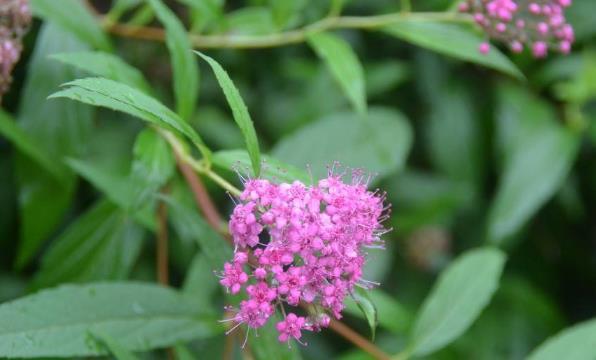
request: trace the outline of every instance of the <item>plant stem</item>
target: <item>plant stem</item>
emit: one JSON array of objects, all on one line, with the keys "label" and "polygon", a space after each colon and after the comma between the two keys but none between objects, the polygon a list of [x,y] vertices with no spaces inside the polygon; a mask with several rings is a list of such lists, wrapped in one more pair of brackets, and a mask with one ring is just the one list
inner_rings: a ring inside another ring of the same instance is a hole
[{"label": "plant stem", "polygon": [[[248,35],[207,35],[189,34],[193,47],[198,49],[217,48],[235,48],[239,49],[276,47],[305,42],[310,34],[337,29],[376,29],[389,25],[405,21],[471,22],[470,15],[447,12],[422,12],[416,13],[401,12],[374,16],[352,16],[328,17],[301,28],[284,32],[258,36]],[[107,21],[103,18],[102,22],[105,29],[111,33],[120,36],[153,41],[165,41],[165,32],[162,28],[137,26]]]},{"label": "plant stem", "polygon": [[[169,281],[168,264],[168,235],[167,212],[167,204],[163,201],[159,201],[157,212],[157,227],[156,256],[157,276],[158,282],[164,285],[168,285]],[[167,191],[165,188],[163,192]]]},{"label": "plant stem", "polygon": [[341,322],[336,320],[332,320],[329,326],[334,331],[348,340],[366,352],[374,357],[379,360],[390,360],[390,356],[384,352],[375,345],[366,339],[346,325]]}]

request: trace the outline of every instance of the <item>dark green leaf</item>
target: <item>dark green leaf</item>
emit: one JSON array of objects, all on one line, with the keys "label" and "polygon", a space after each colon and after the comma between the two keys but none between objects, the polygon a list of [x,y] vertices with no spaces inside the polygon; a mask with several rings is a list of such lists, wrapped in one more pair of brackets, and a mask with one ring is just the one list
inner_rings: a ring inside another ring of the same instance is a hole
[{"label": "dark green leaf", "polygon": [[[413,318],[412,314],[401,304],[398,302],[391,296],[379,289],[375,289],[368,292],[371,301],[377,309],[378,319],[378,324],[382,327],[396,334],[402,335],[411,326]],[[345,311],[353,315],[366,319],[363,313],[353,299],[348,298],[346,301],[346,306]]]},{"label": "dark green leaf", "polygon": [[150,93],[150,87],[140,71],[125,62],[117,56],[108,53],[96,51],[98,52],[77,52],[56,54],[51,57],[65,63],[76,67],[97,76],[104,77],[134,87],[147,93]]},{"label": "dark green leaf", "polygon": [[200,56],[210,65],[224,93],[233,114],[234,119],[242,132],[247,146],[247,151],[250,156],[254,173],[258,176],[260,175],[260,153],[258,141],[252,120],[239,92],[233,83],[226,71],[213,59],[201,53],[195,52]]},{"label": "dark green leaf", "polygon": [[378,313],[377,308],[372,299],[368,291],[363,289],[357,286],[354,291],[351,295],[351,297],[356,304],[359,309],[364,317],[367,321],[371,332],[371,337],[374,342],[376,329],[379,322],[378,317]]},{"label": "dark green leaf", "polygon": [[316,179],[327,175],[327,166],[332,165],[334,161],[339,161],[342,165],[355,168],[362,168],[373,173],[378,173],[380,177],[402,168],[404,164],[412,143],[412,131],[408,122],[402,114],[392,109],[377,107],[369,109],[368,113],[364,117],[350,112],[333,114],[306,126],[282,140],[277,144],[272,153],[276,158],[303,169],[309,164]]},{"label": "dark green leaf", "polygon": [[318,55],[327,65],[344,92],[353,105],[355,110],[360,113],[365,113],[367,105],[366,100],[364,73],[362,66],[357,56],[348,43],[341,38],[330,33],[322,32],[309,36],[308,42]]},{"label": "dark green leaf", "polygon": [[92,46],[105,51],[111,51],[111,45],[107,37],[101,28],[98,22],[88,10],[83,1],[75,0],[60,0],[60,4],[53,0],[32,0],[31,3],[34,14],[57,24],[62,28]]},{"label": "dark green leaf", "polygon": [[519,79],[524,79],[523,75],[515,65],[496,48],[492,47],[489,54],[485,55],[480,53],[478,49],[480,44],[484,41],[482,37],[474,32],[472,28],[460,26],[455,24],[439,23],[428,21],[421,21],[412,20],[408,21],[402,21],[383,28],[384,32],[414,44],[446,55],[492,68],[503,72]]},{"label": "dark green leaf", "polygon": [[411,340],[411,351],[414,355],[421,356],[430,354],[444,347],[464,333],[487,305],[498,287],[499,280],[505,261],[505,256],[501,251],[491,248],[480,248],[466,253],[454,261],[442,274],[422,306],[414,327]]},{"label": "dark green leaf", "polygon": [[207,159],[210,155],[210,151],[204,144],[198,134],[185,122],[176,114],[155,99],[130,86],[107,79],[101,78],[87,78],[73,81],[66,84],[67,88],[51,95],[50,98],[68,98],[89,104],[123,112],[168,129],[176,131],[188,137],[201,151]]},{"label": "dark green leaf", "polygon": [[86,282],[102,280],[116,280],[125,279],[128,275],[141,250],[143,231],[114,206],[106,201],[101,201],[76,220],[53,242],[52,246],[43,258],[41,268],[38,272],[33,284],[34,288],[49,287],[62,283],[77,282]]},{"label": "dark green leaf", "polygon": [[188,348],[182,345],[176,345],[174,349],[176,357],[177,360],[195,360],[197,359]]},{"label": "dark green leaf", "polygon": [[557,360],[561,359],[572,360],[588,360],[596,358],[596,318],[588,321],[578,324],[563,331],[549,339],[530,354],[527,360]]},{"label": "dark green leaf", "polygon": [[67,357],[82,357],[106,354],[105,350],[93,339],[92,333],[104,332],[117,339],[123,346],[132,351],[143,351],[170,346],[180,342],[213,336],[222,330],[215,319],[203,315],[202,310],[190,299],[185,297],[173,290],[156,285],[131,282],[115,282],[84,285],[67,285],[48,290],[0,305],[0,356],[25,358],[46,356]]},{"label": "dark green leaf", "polygon": [[[291,165],[286,164],[270,156],[265,155],[261,156],[263,160],[261,177],[268,178],[277,181],[281,181],[290,183],[297,179],[307,185],[311,180],[307,173]],[[247,152],[243,150],[224,150],[213,153],[213,165],[233,171],[238,171],[241,173],[249,172],[251,177],[256,176],[250,167],[251,163]]]},{"label": "dark green leaf", "polygon": [[177,108],[177,112],[183,120],[189,120],[195,110],[198,94],[199,71],[195,59],[192,53],[192,47],[186,30],[180,21],[173,12],[164,5],[161,0],[148,0],[161,23],[163,23],[166,29],[166,43],[171,57],[174,81],[174,91],[176,99]]}]

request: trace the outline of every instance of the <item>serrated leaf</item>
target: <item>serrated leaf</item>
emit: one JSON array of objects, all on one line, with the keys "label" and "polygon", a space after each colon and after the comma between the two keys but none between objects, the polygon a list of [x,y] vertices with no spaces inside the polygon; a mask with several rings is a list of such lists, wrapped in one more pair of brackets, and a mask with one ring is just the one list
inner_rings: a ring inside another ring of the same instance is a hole
[{"label": "serrated leaf", "polygon": [[492,47],[489,53],[485,55],[480,53],[478,49],[480,44],[485,40],[480,35],[476,34],[471,27],[466,27],[455,24],[439,23],[430,21],[404,20],[386,27],[382,28],[384,32],[416,45],[453,57],[463,60],[473,62],[502,72],[510,75],[518,79],[524,79],[523,75],[517,67],[505,56],[496,48]]},{"label": "serrated leaf", "polygon": [[244,137],[246,143],[247,151],[250,156],[254,173],[258,176],[260,175],[260,153],[258,141],[252,120],[238,90],[233,83],[226,71],[214,59],[199,52],[195,52],[201,57],[210,65],[224,93],[233,114],[234,119],[241,131]]},{"label": "serrated leaf", "polygon": [[505,254],[498,249],[488,248],[482,248],[469,251],[456,259],[442,274],[423,304],[418,316],[411,336],[410,345],[411,353],[417,356],[428,355],[444,347],[464,333],[487,305],[498,287],[499,280],[505,261]]},{"label": "serrated leaf", "polygon": [[[291,183],[297,179],[305,184],[309,184],[311,180],[306,172],[267,155],[261,155],[263,160],[261,177],[270,179],[279,182],[281,181]],[[250,166],[251,165],[248,153],[244,150],[222,150],[213,154],[213,164],[218,167],[229,170],[243,173],[250,170],[250,176],[255,177],[254,172],[251,171]]]},{"label": "serrated leaf", "polygon": [[527,360],[557,360],[561,359],[570,360],[590,360],[596,358],[596,319],[592,319],[566,329],[554,336],[550,338],[536,349],[528,356]]},{"label": "serrated leaf", "polygon": [[77,80],[64,84],[67,88],[52,94],[49,98],[68,98],[95,106],[105,107],[114,110],[123,112],[167,129],[173,130],[188,137],[201,151],[204,157],[209,159],[211,153],[197,133],[175,113],[153,98],[130,86],[111,80],[103,78],[86,78]]},{"label": "serrated leaf", "polygon": [[101,201],[73,222],[54,242],[42,259],[41,267],[33,281],[33,285],[35,289],[53,286],[63,283],[86,282],[104,280],[118,280],[125,279],[130,272],[141,250],[143,231],[139,226],[135,224],[120,210],[106,201]]},{"label": "serrated leaf", "polygon": [[332,165],[334,161],[339,161],[342,165],[354,168],[361,168],[372,173],[377,173],[381,177],[403,167],[412,143],[412,130],[406,118],[400,113],[392,109],[379,107],[371,107],[365,116],[349,112],[335,113],[305,126],[281,140],[272,151],[272,155],[281,160],[300,168],[305,168],[310,165],[315,179],[327,176],[327,166]]},{"label": "serrated leaf", "polygon": [[[50,55],[61,52],[86,50],[88,47],[71,34],[63,30],[53,23],[45,23],[41,26],[33,55],[29,64],[24,88],[21,95],[18,114],[18,125],[41,150],[57,164],[61,164],[64,156],[75,156],[84,152],[87,148],[92,131],[92,107],[63,100],[48,102],[47,97],[63,82],[76,76],[75,70],[67,66],[48,59]],[[16,264],[18,268],[26,265],[46,239],[60,222],[70,204],[76,181],[75,175],[64,166],[63,180],[58,181],[27,157],[18,154],[15,164],[19,190],[20,240]]]},{"label": "serrated leaf", "polygon": [[24,132],[8,114],[0,110],[0,133],[10,141],[15,147],[20,152],[28,157],[50,174],[57,180],[60,181],[65,179],[65,168],[60,164],[58,164],[45,152],[30,138],[28,134]]},{"label": "serrated leaf", "polygon": [[308,43],[322,60],[326,63],[334,77],[358,113],[365,113],[367,108],[366,97],[364,71],[362,66],[357,56],[350,46],[346,41],[339,37],[330,33],[323,32],[313,34],[308,37]]},{"label": "serrated leaf", "polygon": [[174,90],[176,101],[176,109],[181,118],[188,121],[195,111],[198,94],[199,71],[195,59],[191,51],[192,47],[187,32],[181,22],[172,11],[159,0],[149,0],[149,3],[155,12],[158,19],[166,27],[166,42],[172,62]]},{"label": "serrated leaf", "polygon": [[150,93],[150,86],[145,79],[142,73],[138,70],[125,62],[117,56],[107,53],[98,51],[94,52],[89,51],[85,52],[80,52],[62,53],[53,55],[50,57],[64,63],[68,64],[97,76],[104,77],[136,88],[146,93]]},{"label": "serrated leaf", "polygon": [[79,357],[105,355],[106,351],[93,339],[92,334],[96,332],[104,332],[117,339],[123,346],[132,351],[143,351],[170,346],[180,342],[209,337],[219,333],[222,329],[214,318],[204,315],[200,308],[190,299],[171,289],[157,285],[134,282],[115,282],[83,285],[67,285],[44,291],[10,302],[0,305],[0,356],[12,358],[51,357]]},{"label": "serrated leaf", "polygon": [[31,0],[32,9],[34,14],[46,20],[54,22],[64,29],[71,33],[83,41],[96,48],[109,52],[112,48],[108,38],[103,31],[95,17],[87,9],[83,1],[75,0],[60,0],[59,2],[55,0]]},{"label": "serrated leaf", "polygon": [[378,317],[377,309],[369,294],[367,290],[365,290],[357,286],[354,291],[351,295],[351,297],[354,301],[368,323],[371,333],[371,338],[374,342],[377,327],[379,322]]},{"label": "serrated leaf", "polygon": [[133,207],[138,207],[151,202],[162,186],[173,176],[175,168],[175,161],[174,156],[168,143],[152,129],[145,129],[137,136],[133,151],[133,160],[131,172],[131,180],[135,185],[133,191],[133,197],[132,201]]}]

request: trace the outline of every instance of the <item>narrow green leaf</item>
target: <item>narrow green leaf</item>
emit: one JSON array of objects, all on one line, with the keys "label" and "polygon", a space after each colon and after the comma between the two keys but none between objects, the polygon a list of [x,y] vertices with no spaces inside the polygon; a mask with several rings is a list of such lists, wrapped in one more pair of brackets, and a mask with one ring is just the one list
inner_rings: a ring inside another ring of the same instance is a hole
[{"label": "narrow green leaf", "polygon": [[61,164],[58,164],[45,152],[30,138],[28,134],[23,131],[10,116],[10,115],[0,110],[0,133],[4,136],[22,153],[34,161],[57,180],[60,181],[65,179],[65,170]]},{"label": "narrow green leaf", "polygon": [[41,267],[33,282],[32,288],[50,287],[62,283],[85,282],[104,280],[118,280],[125,279],[130,272],[141,250],[143,233],[142,229],[130,221],[122,211],[106,201],[101,201],[78,218],[53,242],[51,247],[42,259]]},{"label": "narrow green leaf", "polygon": [[64,63],[68,64],[97,76],[104,77],[136,88],[146,93],[150,93],[151,88],[140,71],[125,62],[117,56],[107,53],[98,51],[94,52],[89,51],[87,52],[82,52],[62,53],[53,55],[50,57]]},{"label": "narrow green leaf", "polygon": [[351,295],[352,298],[363,315],[367,321],[371,331],[371,338],[374,342],[377,327],[379,322],[377,308],[372,300],[370,295],[368,291],[361,288],[357,287]]},{"label": "narrow green leaf", "polygon": [[[394,334],[403,335],[406,330],[409,329],[413,321],[413,316],[404,306],[398,302],[391,296],[379,289],[374,289],[367,292],[367,294],[371,301],[377,309],[378,319],[378,324],[382,327],[394,333]],[[345,304],[346,306],[345,311],[350,314],[357,316],[366,320],[365,315],[358,306],[354,299],[348,298]]]},{"label": "narrow green leaf", "polygon": [[176,345],[174,348],[175,355],[177,360],[195,360],[197,359],[187,347],[182,345]]},{"label": "narrow green leaf", "polygon": [[176,99],[177,111],[181,118],[188,121],[193,114],[195,110],[198,94],[198,88],[199,76],[198,67],[192,52],[192,47],[187,32],[181,22],[172,11],[159,0],[148,0],[155,12],[160,22],[163,23],[166,29],[166,42],[172,62],[174,82],[174,91]]},{"label": "narrow green leaf", "polygon": [[144,129],[137,137],[133,151],[133,160],[131,174],[131,180],[135,185],[133,192],[133,207],[137,207],[151,201],[157,194],[162,186],[173,176],[175,168],[175,159],[170,147],[166,140],[159,136],[155,130],[151,129]]},{"label": "narrow green leaf", "polygon": [[[28,68],[27,75],[19,106],[17,123],[24,133],[56,164],[62,164],[62,159],[67,156],[77,156],[86,151],[92,131],[92,108],[86,105],[63,100],[48,102],[47,97],[62,83],[77,76],[75,69],[47,58],[53,54],[63,52],[88,50],[88,46],[69,33],[51,22],[42,24]],[[59,223],[70,205],[76,182],[75,176],[65,165],[62,180],[58,181],[27,156],[17,154],[15,164],[19,190],[20,238],[16,265],[21,268],[34,256],[39,248]]]},{"label": "narrow green leaf", "polygon": [[61,0],[58,2],[55,0],[31,0],[31,4],[34,14],[46,20],[54,22],[64,29],[78,37],[82,41],[87,43],[96,48],[109,52],[112,48],[108,38],[103,31],[95,17],[89,11],[86,7],[83,1],[75,0]]},{"label": "narrow green leaf", "polygon": [[215,318],[204,315],[202,311],[192,300],[171,289],[156,285],[133,282],[114,282],[83,285],[68,285],[44,291],[10,302],[0,305],[0,356],[12,358],[51,357],[86,357],[106,354],[105,349],[97,344],[92,334],[99,332],[104,332],[117,339],[122,346],[132,351],[144,351],[171,346],[177,343],[212,336],[222,331]]},{"label": "narrow green leaf", "polygon": [[117,360],[137,360],[138,358],[121,344],[118,340],[108,334],[108,333],[100,331],[96,331],[92,333],[94,337],[98,339],[109,351]]},{"label": "narrow green leaf", "polygon": [[384,32],[416,45],[453,57],[463,60],[473,62],[505,73],[519,79],[524,79],[523,75],[517,67],[505,56],[497,48],[492,47],[488,55],[481,54],[478,50],[480,44],[484,41],[483,38],[475,33],[473,28],[461,26],[456,24],[440,23],[428,21],[424,21],[408,20],[393,24],[382,29]]},{"label": "narrow green leaf", "polygon": [[564,330],[548,340],[537,348],[529,355],[528,360],[557,360],[561,359],[570,360],[590,360],[596,358],[596,318],[576,325]]},{"label": "narrow green leaf", "polygon": [[[212,310],[219,314],[220,308],[215,309],[213,302],[213,297],[216,292],[221,289],[218,279],[213,273],[214,270],[223,267],[223,264],[215,264],[215,261],[210,260],[206,252],[199,252],[194,257],[185,277],[183,285],[183,292],[191,297],[207,312]],[[186,236],[191,234],[185,234],[183,229],[182,235]],[[214,265],[219,265],[214,269]],[[181,230],[178,226],[177,230]],[[217,239],[221,241],[223,239]]]},{"label": "narrow green leaf", "polygon": [[[296,179],[306,184],[310,183],[311,179],[306,172],[267,155],[262,155],[263,160],[261,177],[279,181],[291,183]],[[250,167],[251,163],[248,153],[244,150],[222,150],[213,154],[213,164],[218,167],[233,171],[239,171],[240,173],[249,172],[251,177],[255,176]]]},{"label": "narrow green leaf", "polygon": [[425,301],[419,313],[412,333],[410,349],[414,355],[421,356],[431,354],[447,345],[465,332],[488,304],[498,286],[499,280],[505,261],[505,254],[494,248],[480,248],[466,253],[454,261],[441,275],[430,294]]},{"label": "narrow green leaf", "polygon": [[379,107],[369,108],[367,115],[359,115],[352,112],[335,113],[305,126],[280,141],[272,151],[272,155],[281,160],[301,168],[310,165],[315,178],[325,177],[327,173],[327,166],[332,165],[334,161],[339,161],[342,165],[354,168],[361,168],[381,176],[402,168],[404,164],[412,143],[412,130],[406,118],[400,113],[392,109]]},{"label": "narrow green leaf", "polygon": [[254,173],[259,177],[261,164],[260,159],[260,153],[258,141],[252,120],[239,92],[235,86],[227,73],[214,59],[199,52],[195,52],[201,57],[210,65],[224,93],[233,114],[234,119],[242,132],[247,146],[247,151],[250,156]]},{"label": "narrow green leaf", "polygon": [[209,159],[211,153],[197,133],[175,113],[153,98],[130,86],[107,79],[101,78],[85,78],[66,83],[67,88],[51,95],[50,98],[68,98],[95,106],[105,107],[113,110],[120,111],[139,118],[146,121],[177,132],[186,136],[199,148],[205,158]]},{"label": "narrow green leaf", "polygon": [[337,36],[330,33],[321,32],[309,36],[308,42],[317,54],[327,65],[342,89],[358,113],[366,113],[366,97],[364,71],[362,66],[357,56],[348,42]]}]

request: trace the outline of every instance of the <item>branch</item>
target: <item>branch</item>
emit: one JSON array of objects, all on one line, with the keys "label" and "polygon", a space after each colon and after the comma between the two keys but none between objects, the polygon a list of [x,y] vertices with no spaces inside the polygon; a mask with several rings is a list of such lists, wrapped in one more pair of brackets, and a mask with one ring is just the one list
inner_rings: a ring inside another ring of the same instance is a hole
[{"label": "branch", "polygon": [[[208,35],[188,34],[194,48],[200,49],[217,48],[235,48],[239,49],[260,48],[265,48],[283,46],[305,42],[308,36],[314,33],[339,29],[376,29],[393,24],[406,21],[432,21],[468,23],[472,20],[469,15],[450,12],[421,12],[415,13],[402,12],[383,15],[371,16],[354,16],[328,17],[306,26],[298,29],[272,34],[255,36],[251,35]],[[102,23],[106,31],[118,36],[153,41],[165,41],[165,30],[158,27],[137,26],[119,23],[113,23],[103,18]]]},{"label": "branch", "polygon": [[329,326],[331,329],[363,350],[374,357],[379,360],[390,360],[390,356],[384,352],[375,345],[343,323],[336,320],[332,320]]}]

